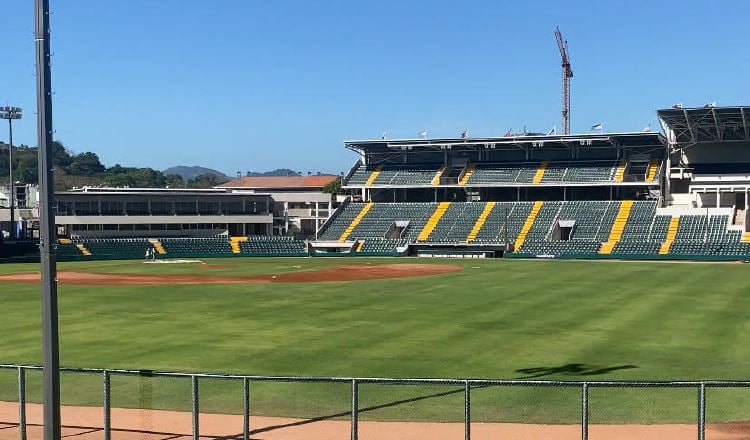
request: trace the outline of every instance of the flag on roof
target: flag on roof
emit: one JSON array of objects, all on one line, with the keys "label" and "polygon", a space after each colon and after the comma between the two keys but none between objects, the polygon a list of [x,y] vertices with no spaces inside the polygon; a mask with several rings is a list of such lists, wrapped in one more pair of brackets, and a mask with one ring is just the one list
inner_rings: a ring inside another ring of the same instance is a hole
[{"label": "flag on roof", "polygon": [[598,131],[602,131],[603,127],[603,124],[601,123],[599,123],[591,126],[591,130]]},{"label": "flag on roof", "polygon": [[424,138],[427,137],[427,130],[425,130],[421,132],[420,131],[419,136]]},{"label": "flag on roof", "polygon": [[508,129],[504,135],[506,137],[512,137],[513,135],[512,129]]},{"label": "flag on roof", "polygon": [[461,138],[465,139],[468,138],[469,134],[469,133],[468,129],[465,129],[461,134]]},{"label": "flag on roof", "polygon": [[710,103],[709,103],[704,106],[704,108],[712,108],[716,107],[716,103],[715,101]]},{"label": "flag on roof", "polygon": [[381,136],[381,140],[385,140],[387,138],[387,134],[386,132],[382,132]]},{"label": "flag on roof", "polygon": [[548,136],[553,135],[557,134],[556,133],[556,127],[555,125],[552,129],[547,132],[547,134]]},{"label": "flag on roof", "polygon": [[683,108],[683,104],[681,103],[676,103],[672,105],[672,108],[675,109],[681,109]]},{"label": "flag on roof", "polygon": [[649,123],[642,131],[643,132],[650,132],[652,131],[651,126]]}]

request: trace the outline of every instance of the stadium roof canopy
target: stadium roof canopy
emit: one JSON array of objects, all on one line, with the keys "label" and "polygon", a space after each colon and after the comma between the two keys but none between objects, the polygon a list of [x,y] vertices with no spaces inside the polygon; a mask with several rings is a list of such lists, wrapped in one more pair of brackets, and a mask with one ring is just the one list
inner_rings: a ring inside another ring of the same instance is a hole
[{"label": "stadium roof canopy", "polygon": [[345,147],[360,153],[380,153],[415,150],[455,150],[459,151],[516,147],[521,148],[568,148],[575,147],[598,148],[663,146],[666,142],[664,138],[660,133],[652,132],[637,132],[635,133],[605,133],[566,135],[522,135],[498,137],[470,138],[405,139],[357,140],[344,141]]},{"label": "stadium roof canopy", "polygon": [[703,143],[734,142],[750,142],[750,107],[737,107],[674,108],[658,110],[657,114],[664,129],[668,136],[670,143],[688,145]]}]

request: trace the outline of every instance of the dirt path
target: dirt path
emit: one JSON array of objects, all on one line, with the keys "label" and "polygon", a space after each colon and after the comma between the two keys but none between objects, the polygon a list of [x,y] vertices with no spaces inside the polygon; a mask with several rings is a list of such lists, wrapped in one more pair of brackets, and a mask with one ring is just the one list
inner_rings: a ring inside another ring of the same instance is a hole
[{"label": "dirt path", "polygon": [[[112,440],[167,440],[192,438],[192,419],[190,413],[182,412],[113,408],[112,413]],[[350,423],[346,421],[310,421],[299,419],[251,416],[251,440],[344,440],[350,438]],[[359,438],[363,440],[435,440],[463,438],[465,426],[461,423],[379,422],[359,422]],[[482,440],[499,439],[572,440],[581,438],[580,425],[543,425],[508,423],[472,423],[472,439]],[[589,432],[591,440],[679,440],[697,437],[696,424],[631,425],[591,425]],[[62,410],[63,438],[79,440],[93,440],[103,438],[102,408],[64,406]],[[200,432],[202,438],[211,439],[242,438],[242,416],[211,414],[200,414]],[[14,402],[0,402],[0,440],[18,439],[18,405]],[[707,438],[714,440],[734,440],[747,439],[750,434],[750,424],[716,424],[707,426]],[[37,404],[27,404],[28,440],[41,440],[42,406]]]},{"label": "dirt path", "polygon": [[[404,278],[435,275],[457,272],[462,270],[462,266],[453,264],[352,264],[317,270],[275,274],[248,276],[189,275],[169,274],[94,273],[70,271],[59,271],[58,280],[60,284],[77,285],[143,285],[230,284],[275,283],[292,283],[370,280]],[[40,273],[0,274],[0,283],[39,283]]]}]

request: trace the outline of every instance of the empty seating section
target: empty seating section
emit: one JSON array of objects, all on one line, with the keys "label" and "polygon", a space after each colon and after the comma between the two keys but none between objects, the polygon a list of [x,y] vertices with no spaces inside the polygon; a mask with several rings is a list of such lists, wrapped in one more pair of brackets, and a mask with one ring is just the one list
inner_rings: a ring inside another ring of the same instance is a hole
[{"label": "empty seating section", "polygon": [[527,184],[539,183],[543,184],[568,183],[613,182],[618,163],[617,161],[554,161],[546,162],[542,161],[494,164],[484,163],[474,164],[475,168],[466,184],[520,183]]},{"label": "empty seating section", "polygon": [[233,254],[229,240],[225,238],[172,238],[159,240],[166,251],[166,257],[199,257],[203,256],[207,257],[218,256],[232,256]]},{"label": "empty seating section", "polygon": [[505,243],[507,238],[507,243],[514,243],[522,228],[534,205],[534,202],[498,202],[487,218],[487,219],[473,242],[480,243]]},{"label": "empty seating section", "polygon": [[304,241],[298,240],[290,236],[248,236],[246,241],[239,242],[239,246],[242,254],[256,256],[302,256],[307,255],[306,247]]},{"label": "empty seating section", "polygon": [[[357,238],[375,237],[380,238],[401,238],[414,242],[439,204],[435,203],[375,203],[368,213],[351,233],[350,237]],[[403,230],[398,230],[397,222],[407,222]],[[398,232],[399,237],[388,237],[388,233],[393,233]]]},{"label": "empty seating section", "polygon": [[[459,185],[473,185],[518,184],[532,186],[538,184],[551,185],[597,183],[616,184],[637,181],[654,183],[661,163],[660,159],[652,159],[648,162],[633,162],[617,159],[595,159],[579,160],[530,160],[503,162],[471,162],[464,167],[458,181]],[[346,186],[380,186],[393,185],[414,186],[425,185],[436,186],[440,184],[440,176],[446,165],[441,163],[427,164],[394,164],[360,165],[347,180]]]},{"label": "empty seating section", "polygon": [[348,180],[347,185],[358,186],[363,186],[367,184],[374,171],[378,171],[376,177],[370,184],[375,186],[382,185],[431,185],[438,171],[443,168],[443,164],[385,164],[376,166],[360,166],[352,175]]},{"label": "empty seating section", "polygon": [[620,239],[614,247],[612,254],[654,254],[658,252],[666,234],[666,229],[670,220],[670,216],[659,216],[664,217],[663,228],[659,226],[656,231],[655,238],[651,238],[654,231],[656,204],[655,202],[635,201],[632,207],[626,224],[623,231]]},{"label": "empty seating section", "polygon": [[338,240],[349,226],[357,215],[360,213],[364,203],[356,203],[352,202],[337,210],[325,229],[319,233],[318,238],[320,240]]},{"label": "empty seating section", "polygon": [[513,164],[509,163],[497,164],[474,164],[474,168],[466,183],[467,185],[478,184],[509,183],[532,183],[541,162],[533,162],[531,163],[519,163]]},{"label": "empty seating section", "polygon": [[473,219],[477,219],[486,205],[486,203],[452,203],[427,239],[428,242],[441,243],[462,243],[466,240],[474,225]]},{"label": "empty seating section", "polygon": [[358,249],[356,253],[363,256],[370,255],[395,255],[396,249],[405,246],[407,242],[405,239],[395,239],[373,238],[369,238],[363,241],[362,246]]},{"label": "empty seating section", "polygon": [[[75,244],[71,243],[58,243],[57,248],[57,258],[62,261],[71,260],[78,260],[86,258],[81,251]],[[145,256],[145,249],[144,254]]]},{"label": "empty seating section", "polygon": [[152,249],[152,244],[146,239],[120,239],[116,240],[104,239],[85,240],[82,244],[96,259],[129,259],[144,258],[147,249]]},{"label": "empty seating section", "polygon": [[[666,254],[679,257],[683,255],[712,255],[739,256],[750,255],[750,243],[742,243],[743,232],[731,228],[729,215],[689,215],[657,215],[657,201],[546,201],[542,202],[456,202],[439,204],[435,203],[374,203],[369,212],[351,232],[350,240],[357,242],[358,253],[384,254],[395,251],[395,247],[409,244],[474,245],[516,243],[516,253],[528,255],[595,256],[606,246],[612,247],[607,253],[615,258],[620,255],[656,256],[666,248]],[[324,239],[336,239],[362,209],[365,203],[352,203],[339,212],[320,235]],[[431,220],[431,232],[422,241],[416,240]]]}]

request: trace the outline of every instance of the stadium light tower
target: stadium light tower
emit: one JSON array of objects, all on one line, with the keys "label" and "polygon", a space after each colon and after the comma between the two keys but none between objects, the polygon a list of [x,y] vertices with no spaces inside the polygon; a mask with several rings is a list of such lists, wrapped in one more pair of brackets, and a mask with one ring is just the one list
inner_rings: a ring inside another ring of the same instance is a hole
[{"label": "stadium light tower", "polygon": [[555,29],[555,34],[559,50],[561,55],[562,77],[562,90],[563,94],[562,99],[562,116],[563,134],[570,134],[570,80],[573,76],[568,49],[567,41],[563,40],[559,27]]},{"label": "stadium light tower", "polygon": [[52,143],[52,108],[50,44],[50,17],[49,0],[34,0],[35,20],[36,83],[39,191],[39,215],[41,275],[43,376],[43,440],[60,440],[61,436],[58,313],[56,251],[55,247],[56,235],[53,204]]},{"label": "stadium light tower", "polygon": [[22,115],[22,109],[18,107],[7,106],[3,107],[0,107],[0,119],[7,119],[9,126],[9,199],[10,221],[10,239],[13,240],[16,238],[15,229],[14,213],[15,201],[15,193],[13,169],[13,139],[12,124],[13,120],[21,119]]}]

